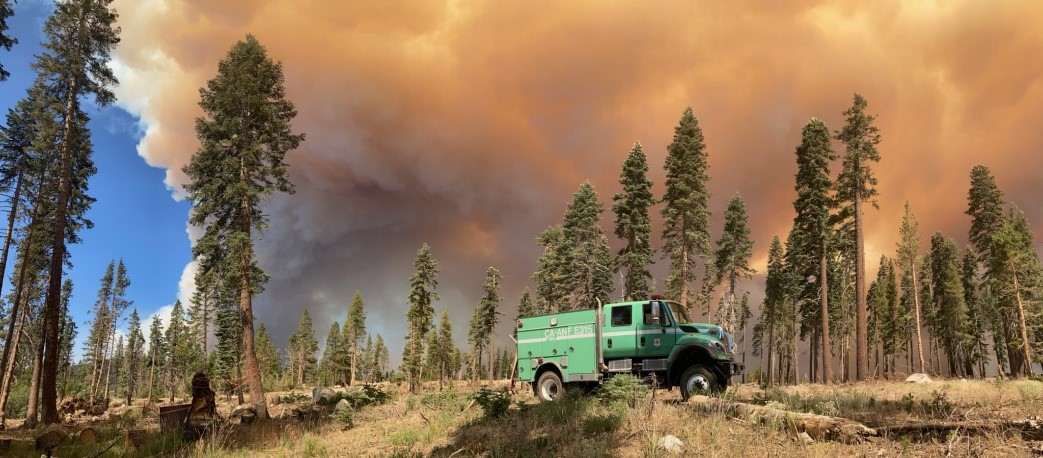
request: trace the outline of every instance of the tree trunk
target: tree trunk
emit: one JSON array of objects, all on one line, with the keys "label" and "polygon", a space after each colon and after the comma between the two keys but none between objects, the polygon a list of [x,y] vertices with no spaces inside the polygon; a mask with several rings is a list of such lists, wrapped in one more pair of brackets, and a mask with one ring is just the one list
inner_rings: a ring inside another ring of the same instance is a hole
[{"label": "tree trunk", "polygon": [[71,181],[73,130],[73,118],[78,109],[76,95],[79,89],[79,80],[72,78],[68,92],[64,116],[59,175],[59,186],[53,226],[54,236],[49,271],[49,279],[43,313],[43,337],[42,346],[43,350],[42,385],[42,420],[45,425],[59,422],[57,403],[58,335],[57,337],[65,245],[68,204],[71,192]]},{"label": "tree trunk", "polygon": [[495,378],[495,373],[494,368],[495,362],[494,341],[490,332],[490,336],[488,344],[489,348],[489,362],[488,367],[489,381],[492,382]]},{"label": "tree trunk", "polygon": [[148,402],[150,404],[153,402],[154,378],[156,362],[156,349],[154,347],[150,349],[152,353],[150,368],[149,379]]},{"label": "tree trunk", "polygon": [[791,377],[791,383],[795,384],[799,383],[798,378],[798,372],[797,353],[798,355],[797,346],[798,312],[795,300],[793,305],[794,309],[793,318],[790,340],[791,338],[791,345],[789,358],[792,372]]},{"label": "tree trunk", "polygon": [[822,343],[823,378],[826,384],[831,384],[833,379],[832,366],[832,360],[830,336],[830,328],[828,302],[827,260],[824,254],[820,259],[820,297],[821,307]]},{"label": "tree trunk", "polygon": [[[11,323],[14,327],[14,337],[8,344],[9,346],[5,347],[3,363],[3,377],[0,383],[0,430],[6,429],[6,411],[13,378],[14,368],[17,356],[17,350],[27,314],[26,309],[18,310],[18,299],[16,299],[13,313],[18,313],[12,317]],[[9,347],[12,351],[8,354]],[[16,297],[21,296],[17,292]]]},{"label": "tree trunk", "polygon": [[[104,381],[104,389],[102,399],[103,405],[109,405],[109,394],[111,379],[110,380],[114,353],[114,349],[115,329],[114,324],[109,328],[111,329],[111,334],[107,340],[109,341],[107,345],[108,349],[106,352],[105,366],[106,366]],[[111,316],[115,317],[115,313],[110,313]]]},{"label": "tree trunk", "polygon": [[1013,283],[1018,310],[1019,318],[1019,328],[1020,332],[1022,356],[1023,360],[1020,366],[1020,370],[1017,376],[1031,376],[1031,371],[1032,359],[1028,336],[1026,314],[1022,299],[1016,270],[1011,265],[1013,274]]},{"label": "tree trunk", "polygon": [[[682,254],[681,252],[680,283],[679,295],[680,293],[679,303],[682,308],[689,309],[688,298],[688,289],[689,287],[687,279],[688,275],[688,257],[687,248],[683,243],[681,247]],[[690,311],[691,316],[697,316],[694,309],[694,303]]]},{"label": "tree trunk", "polygon": [[770,322],[769,325],[767,353],[767,384],[770,386],[774,385],[775,381],[774,374],[775,357],[774,350],[775,345],[774,332],[774,322]]},{"label": "tree trunk", "polygon": [[28,429],[34,428],[38,422],[38,411],[40,387],[41,370],[44,348],[44,340],[39,338],[37,348],[34,354],[32,370],[30,381],[30,387],[28,395],[27,412],[23,426]]},{"label": "tree trunk", "polygon": [[861,208],[862,195],[861,190],[856,188],[854,199],[854,206],[856,233],[856,330],[856,381],[862,381],[867,379],[869,375],[867,358],[868,350],[867,330],[868,326],[868,312],[866,300],[865,281],[864,238]]},{"label": "tree trunk", "polygon": [[922,343],[921,304],[920,305],[919,294],[918,280],[915,266],[910,266],[912,277],[913,298],[914,298],[916,340],[917,354],[919,366],[919,372],[925,372],[924,368],[925,364]]},{"label": "tree trunk", "polygon": [[354,385],[356,376],[357,368],[357,348],[358,336],[355,336],[354,340],[352,343],[352,348],[351,363],[349,387]]},{"label": "tree trunk", "polygon": [[[9,252],[12,242],[13,231],[17,215],[23,179],[25,172],[25,161],[23,152],[23,157],[19,162],[19,168],[13,195],[11,202],[12,202],[8,217],[8,223],[6,231],[5,240],[0,256],[0,273],[6,272],[8,258]],[[2,290],[4,279],[4,275],[0,274],[0,290]]]}]

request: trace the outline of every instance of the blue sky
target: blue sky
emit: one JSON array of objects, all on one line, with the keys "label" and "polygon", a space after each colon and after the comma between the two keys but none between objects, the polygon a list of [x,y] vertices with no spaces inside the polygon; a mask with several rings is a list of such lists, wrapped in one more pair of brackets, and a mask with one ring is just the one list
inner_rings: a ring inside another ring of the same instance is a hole
[{"label": "blue sky", "polygon": [[[100,279],[109,261],[122,258],[132,282],[127,295],[143,320],[162,306],[172,304],[177,297],[179,280],[185,266],[191,259],[190,243],[186,233],[186,223],[190,205],[186,202],[175,202],[163,183],[164,171],[147,165],[135,150],[142,134],[137,119],[115,105],[101,109],[85,106],[91,117],[90,126],[94,148],[94,160],[99,172],[91,179],[89,193],[98,200],[87,213],[95,228],[81,232],[82,243],[69,246],[73,267],[66,272],[75,285],[71,308],[78,327],[78,343],[85,338]],[[0,58],[12,76],[0,84],[0,113],[5,114],[23,95],[35,76],[29,66],[41,49],[42,25],[52,7],[49,2],[21,1],[15,5],[15,14],[9,21],[9,32],[20,41],[10,52],[0,51]],[[8,271],[2,294],[7,294],[11,287]]]}]

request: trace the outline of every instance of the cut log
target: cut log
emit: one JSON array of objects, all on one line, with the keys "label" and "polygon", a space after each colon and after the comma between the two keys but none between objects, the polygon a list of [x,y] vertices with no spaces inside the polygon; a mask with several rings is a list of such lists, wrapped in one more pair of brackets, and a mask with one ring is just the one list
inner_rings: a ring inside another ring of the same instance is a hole
[{"label": "cut log", "polygon": [[770,407],[703,396],[694,395],[689,398],[689,403],[699,406],[702,410],[712,413],[721,413],[734,418],[752,418],[764,423],[780,423],[793,428],[798,432],[806,432],[811,438],[821,441],[837,441],[847,443],[860,443],[871,437],[875,437],[879,435],[877,431],[858,422],[843,418],[784,410]]},{"label": "cut log", "polygon": [[930,436],[944,436],[953,431],[964,435],[1007,434],[1017,433],[1024,440],[1043,440],[1043,422],[1035,419],[1027,419],[1025,420],[985,422],[946,422],[900,425],[881,427],[877,429],[880,436],[907,436],[911,435]]}]

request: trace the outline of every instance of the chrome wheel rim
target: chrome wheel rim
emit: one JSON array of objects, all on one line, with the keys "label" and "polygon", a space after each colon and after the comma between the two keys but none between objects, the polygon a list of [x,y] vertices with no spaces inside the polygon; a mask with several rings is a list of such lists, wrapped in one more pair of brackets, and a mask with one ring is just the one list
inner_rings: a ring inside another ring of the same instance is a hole
[{"label": "chrome wheel rim", "polygon": [[710,385],[709,381],[706,377],[701,374],[696,374],[688,379],[687,384],[687,388],[689,393],[704,393],[710,391]]}]

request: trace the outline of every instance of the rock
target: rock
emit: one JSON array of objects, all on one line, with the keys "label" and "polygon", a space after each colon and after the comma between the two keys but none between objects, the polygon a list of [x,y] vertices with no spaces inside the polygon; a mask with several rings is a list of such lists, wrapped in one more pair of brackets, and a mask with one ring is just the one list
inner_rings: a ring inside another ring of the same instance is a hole
[{"label": "rock", "polygon": [[914,373],[907,377],[905,381],[909,383],[923,384],[928,383],[932,383],[931,378],[927,374],[921,373]]},{"label": "rock", "polygon": [[340,399],[342,400],[338,401],[334,408],[334,412],[339,412],[345,410],[350,410],[351,406],[349,402],[345,399]]},{"label": "rock", "polygon": [[116,408],[124,406],[125,404],[124,400],[120,399],[116,399],[111,402],[110,408],[111,407]]},{"label": "rock", "polygon": [[93,444],[97,442],[98,438],[98,432],[93,428],[89,427],[80,431],[78,435],[78,439],[81,444]]},{"label": "rock", "polygon": [[101,419],[99,416],[94,416],[91,419],[91,421],[92,423],[96,423],[102,420]]},{"label": "rock", "polygon": [[798,435],[798,441],[799,441],[806,445],[809,445],[815,442],[813,438],[806,432],[800,432]]},{"label": "rock", "polygon": [[680,454],[684,452],[684,443],[678,438],[672,435],[668,435],[659,439],[657,446],[671,454]]},{"label": "rock", "polygon": [[312,399],[315,404],[323,405],[327,405],[332,400],[336,393],[332,389],[324,387],[314,387],[312,391]]}]

